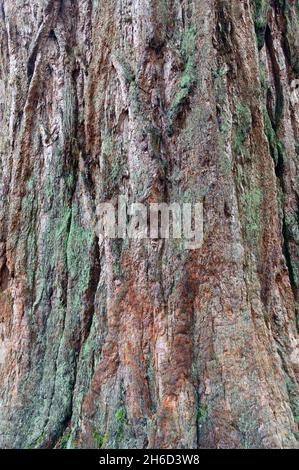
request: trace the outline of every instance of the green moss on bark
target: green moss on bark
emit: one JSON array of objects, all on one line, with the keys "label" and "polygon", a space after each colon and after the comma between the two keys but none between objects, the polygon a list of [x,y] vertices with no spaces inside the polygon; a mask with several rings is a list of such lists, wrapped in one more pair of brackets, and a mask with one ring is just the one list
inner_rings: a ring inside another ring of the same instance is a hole
[{"label": "green moss on bark", "polygon": [[188,96],[192,91],[196,83],[197,78],[196,69],[196,63],[195,59],[197,31],[195,27],[190,27],[185,29],[182,34],[180,42],[180,52],[181,56],[184,66],[182,74],[180,79],[178,88],[174,96],[170,105],[169,112],[169,119],[171,124],[181,106],[185,101]]},{"label": "green moss on bark", "polygon": [[260,49],[264,46],[265,40],[265,33],[268,19],[268,15],[270,7],[270,3],[269,0],[250,0],[250,2],[252,9],[255,29],[257,41],[258,48]]}]

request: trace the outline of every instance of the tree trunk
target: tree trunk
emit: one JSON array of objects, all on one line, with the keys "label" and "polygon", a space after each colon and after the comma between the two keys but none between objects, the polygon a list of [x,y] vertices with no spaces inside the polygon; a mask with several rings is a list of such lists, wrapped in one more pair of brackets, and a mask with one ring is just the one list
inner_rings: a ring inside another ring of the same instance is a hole
[{"label": "tree trunk", "polygon": [[[0,446],[18,448],[204,448],[295,448],[298,442],[298,345],[296,319],[299,288],[299,0],[0,0],[0,123]],[[99,204],[106,201],[116,205],[118,195],[125,195],[130,201],[147,203],[203,201],[204,241],[200,249],[188,250],[177,239],[102,239],[98,234]]]}]

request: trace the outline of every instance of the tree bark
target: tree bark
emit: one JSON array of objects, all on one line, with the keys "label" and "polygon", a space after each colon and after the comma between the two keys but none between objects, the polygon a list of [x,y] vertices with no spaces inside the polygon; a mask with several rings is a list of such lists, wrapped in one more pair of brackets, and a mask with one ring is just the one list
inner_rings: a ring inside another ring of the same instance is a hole
[{"label": "tree bark", "polygon": [[[298,334],[296,322],[299,282],[299,60],[299,0],[0,0],[0,196],[0,446],[18,448],[293,448],[298,446]],[[97,229],[99,203],[115,203],[120,193],[137,203],[204,201],[204,243],[199,250],[186,250],[178,240],[100,240]]]}]

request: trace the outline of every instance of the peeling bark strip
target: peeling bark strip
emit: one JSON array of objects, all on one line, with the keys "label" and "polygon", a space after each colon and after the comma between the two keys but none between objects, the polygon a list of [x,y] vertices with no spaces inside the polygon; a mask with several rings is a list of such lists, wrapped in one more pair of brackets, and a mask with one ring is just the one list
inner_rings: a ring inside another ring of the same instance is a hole
[{"label": "peeling bark strip", "polygon": [[[298,37],[299,4],[297,0],[89,0],[44,1],[0,0],[0,446],[6,448],[294,448],[298,446],[298,332],[296,322],[299,286],[299,100]],[[187,251],[177,239],[98,239],[98,205],[115,202],[121,193],[130,201],[145,204],[204,202],[204,239],[201,249]]]}]

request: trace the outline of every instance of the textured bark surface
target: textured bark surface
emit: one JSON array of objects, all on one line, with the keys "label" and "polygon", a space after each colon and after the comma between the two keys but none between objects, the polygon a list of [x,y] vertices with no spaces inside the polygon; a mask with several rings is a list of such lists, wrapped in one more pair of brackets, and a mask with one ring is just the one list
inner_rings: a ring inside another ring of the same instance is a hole
[{"label": "textured bark surface", "polygon": [[[296,318],[299,290],[299,0],[0,0],[0,430],[0,446],[22,448],[56,447],[103,448],[293,448],[298,446],[298,346]],[[115,200],[118,194],[126,194],[130,200],[147,202],[204,200],[204,243],[200,250],[184,250],[178,241],[99,241],[96,229],[98,203]]]}]

